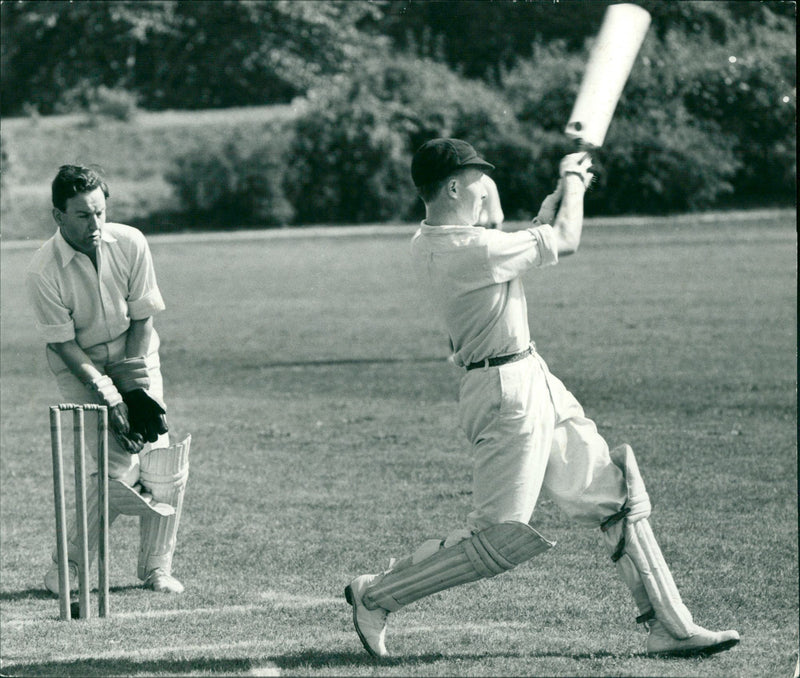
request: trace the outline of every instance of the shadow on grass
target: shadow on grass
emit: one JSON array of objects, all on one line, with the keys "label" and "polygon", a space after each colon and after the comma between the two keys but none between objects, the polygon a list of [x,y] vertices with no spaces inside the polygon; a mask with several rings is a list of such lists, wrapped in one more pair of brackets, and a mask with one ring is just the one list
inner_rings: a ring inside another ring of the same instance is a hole
[{"label": "shadow on grass", "polygon": [[260,665],[247,658],[214,659],[206,658],[138,661],[133,659],[88,659],[7,665],[0,668],[0,676],[134,676],[171,675],[179,676],[200,671],[225,675],[233,675],[248,672]]},{"label": "shadow on grass", "polygon": [[29,600],[42,600],[46,599],[57,600],[56,596],[43,588],[37,588],[35,589],[31,589],[15,591],[0,592],[0,603],[7,602],[13,602]]},{"label": "shadow on grass", "polygon": [[[118,676],[183,675],[198,672],[223,675],[235,675],[253,673],[260,669],[267,676],[271,670],[278,676],[281,670],[308,669],[321,669],[354,666],[414,666],[453,658],[440,654],[424,655],[411,658],[394,657],[378,662],[362,651],[348,652],[321,652],[310,650],[301,653],[284,656],[257,658],[216,658],[198,657],[190,659],[172,659],[139,661],[127,658],[89,659],[14,664],[0,667],[0,676]],[[478,655],[469,658],[480,659]]]},{"label": "shadow on grass", "polygon": [[601,652],[581,653],[559,652],[534,652],[523,654],[498,651],[493,653],[433,653],[410,656],[393,656],[378,661],[362,651],[343,652],[307,650],[299,653],[259,658],[215,658],[199,657],[188,659],[159,659],[140,661],[128,658],[88,659],[14,664],[0,668],[0,676],[115,676],[184,675],[192,673],[203,673],[225,675],[249,674],[254,675],[279,675],[279,671],[318,670],[323,676],[326,669],[361,666],[414,668],[441,662],[464,661],[483,661],[491,657],[508,659],[512,658],[534,660],[547,657],[564,658],[576,660],[616,659],[646,657],[644,653],[625,653]]},{"label": "shadow on grass", "polygon": [[[0,604],[8,602],[15,602],[37,600],[48,600],[57,601],[59,596],[43,588],[36,588],[14,591],[0,592]],[[142,589],[142,585],[130,584],[132,585],[116,586],[110,587],[109,592],[113,594]],[[74,601],[78,599],[77,591],[71,591],[70,598]],[[98,589],[92,588],[91,593],[96,594]]]}]

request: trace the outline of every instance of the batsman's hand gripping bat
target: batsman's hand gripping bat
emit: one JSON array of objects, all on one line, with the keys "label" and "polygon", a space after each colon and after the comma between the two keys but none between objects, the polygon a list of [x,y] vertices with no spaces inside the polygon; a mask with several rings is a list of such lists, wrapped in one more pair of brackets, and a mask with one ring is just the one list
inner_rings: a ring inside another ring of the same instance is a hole
[{"label": "batsman's hand gripping bat", "polygon": [[577,141],[579,147],[588,150],[602,146],[615,109],[650,24],[650,15],[645,9],[633,4],[617,4],[608,7],[596,40],[590,52],[582,82],[570,117],[565,130],[566,135]]}]

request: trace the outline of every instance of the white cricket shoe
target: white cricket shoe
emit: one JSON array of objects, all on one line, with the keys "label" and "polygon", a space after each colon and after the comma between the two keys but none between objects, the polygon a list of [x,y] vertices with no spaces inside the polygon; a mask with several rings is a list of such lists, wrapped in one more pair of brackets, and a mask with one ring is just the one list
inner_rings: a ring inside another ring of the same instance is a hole
[{"label": "white cricket shoe", "polygon": [[353,608],[353,621],[355,629],[364,647],[371,656],[378,658],[386,657],[388,653],[386,649],[384,640],[388,611],[380,607],[373,610],[366,608],[362,601],[365,590],[378,575],[361,575],[353,580],[345,589],[345,599]]},{"label": "white cricket shoe", "polygon": [[[45,573],[44,582],[45,588],[54,594],[59,596],[59,575],[57,563],[53,563],[49,570]],[[68,562],[68,572],[69,586],[70,590],[78,590],[78,564],[70,559]]]},{"label": "white cricket shoe", "polygon": [[730,630],[715,632],[696,625],[694,633],[689,637],[684,639],[675,639],[658,619],[648,623],[649,631],[646,647],[647,654],[654,655],[686,657],[704,655],[709,655],[729,649],[738,644],[740,639],[738,632],[734,630]]},{"label": "white cricket shoe", "polygon": [[156,592],[180,594],[184,592],[184,587],[181,582],[161,568],[157,568],[149,572],[144,582],[144,587],[149,588]]}]

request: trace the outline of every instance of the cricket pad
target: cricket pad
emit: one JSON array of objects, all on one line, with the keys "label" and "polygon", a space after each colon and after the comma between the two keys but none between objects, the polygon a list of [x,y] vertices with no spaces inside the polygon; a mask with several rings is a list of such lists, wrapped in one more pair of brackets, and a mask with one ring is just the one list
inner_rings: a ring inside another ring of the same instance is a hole
[{"label": "cricket pad", "polygon": [[187,436],[183,441],[166,448],[156,448],[140,458],[140,481],[156,502],[168,504],[174,508],[173,515],[145,515],[140,518],[140,547],[137,571],[140,579],[145,580],[152,570],[158,568],[163,569],[167,574],[171,574],[172,560],[177,540],[177,532],[182,510],[182,506],[189,475],[189,455],[191,436]]},{"label": "cricket pad", "polygon": [[695,630],[692,615],[683,602],[647,518],[634,522],[626,520],[615,525],[603,535],[607,548],[615,553],[617,571],[632,593],[639,609],[641,621],[646,621],[652,616],[662,622],[672,636],[679,639],[690,637]]},{"label": "cricket pad", "polygon": [[416,563],[406,560],[399,566],[378,577],[365,591],[363,602],[368,609],[382,608],[391,612],[429,595],[463,584],[494,576],[507,571],[549,549],[556,543],[548,540],[527,524],[513,521],[493,525],[452,546],[445,547],[443,542],[438,551]]},{"label": "cricket pad", "polygon": [[648,519],[651,512],[651,503],[632,450],[629,445],[622,445],[611,452],[612,461],[623,471],[628,497],[621,511],[603,521],[601,528],[604,543],[621,578],[631,591],[639,611],[637,621],[646,622],[654,617],[663,623],[672,636],[679,639],[689,637],[694,631],[693,617],[684,604],[654,535]]}]

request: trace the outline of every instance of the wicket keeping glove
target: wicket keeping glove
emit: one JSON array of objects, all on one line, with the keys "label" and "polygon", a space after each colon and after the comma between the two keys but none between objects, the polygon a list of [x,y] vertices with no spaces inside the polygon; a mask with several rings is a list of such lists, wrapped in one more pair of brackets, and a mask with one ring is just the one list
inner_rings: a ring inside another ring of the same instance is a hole
[{"label": "wicket keeping glove", "polygon": [[107,407],[109,419],[109,429],[120,446],[127,452],[131,454],[138,454],[144,446],[144,439],[139,433],[131,432],[127,405],[110,377],[106,375],[101,375],[88,384],[98,401]]},{"label": "wicket keeping glove", "polygon": [[144,440],[151,443],[156,441],[159,435],[168,432],[165,404],[159,399],[149,393],[150,380],[144,358],[129,358],[106,365],[106,373],[114,382],[121,393],[129,412],[131,431],[140,434]]}]

